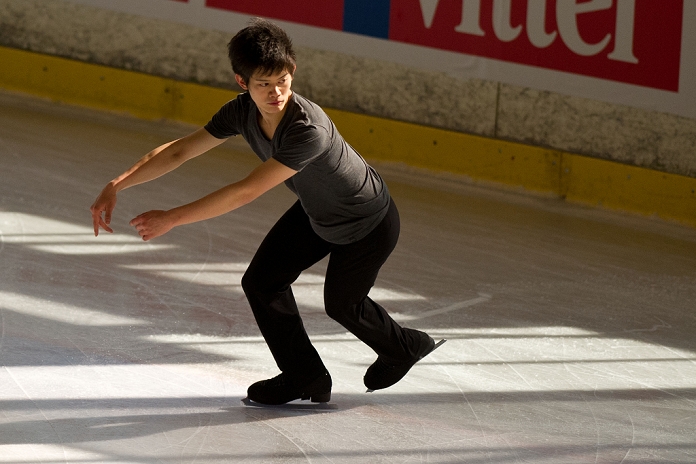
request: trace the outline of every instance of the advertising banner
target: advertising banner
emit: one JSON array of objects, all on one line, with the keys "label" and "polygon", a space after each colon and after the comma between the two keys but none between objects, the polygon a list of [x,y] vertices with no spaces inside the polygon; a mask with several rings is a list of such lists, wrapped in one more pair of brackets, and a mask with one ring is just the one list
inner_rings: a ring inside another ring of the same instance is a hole
[{"label": "advertising banner", "polygon": [[566,0],[345,0],[341,1],[301,0],[290,2],[261,2],[254,0],[207,0],[206,6],[381,38],[511,62],[591,76],[676,92],[679,88],[679,80],[683,10],[683,0],[592,0],[588,1]]},{"label": "advertising banner", "polygon": [[83,3],[233,32],[244,26],[250,17],[259,16],[276,20],[287,29],[298,45],[350,54],[445,72],[457,77],[485,79],[677,114],[696,118],[696,54],[687,52],[696,48],[696,0],[295,0],[291,1],[225,0],[123,0],[116,2],[101,0],[77,0]]}]

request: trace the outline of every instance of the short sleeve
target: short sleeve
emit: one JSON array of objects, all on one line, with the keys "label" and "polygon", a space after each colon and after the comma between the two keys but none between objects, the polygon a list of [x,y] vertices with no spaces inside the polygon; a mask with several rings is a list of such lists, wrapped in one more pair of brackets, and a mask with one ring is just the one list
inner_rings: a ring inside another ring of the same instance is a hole
[{"label": "short sleeve", "polygon": [[224,139],[241,134],[241,125],[244,120],[244,103],[242,97],[243,94],[223,105],[219,110],[204,127],[213,137],[220,139]]}]

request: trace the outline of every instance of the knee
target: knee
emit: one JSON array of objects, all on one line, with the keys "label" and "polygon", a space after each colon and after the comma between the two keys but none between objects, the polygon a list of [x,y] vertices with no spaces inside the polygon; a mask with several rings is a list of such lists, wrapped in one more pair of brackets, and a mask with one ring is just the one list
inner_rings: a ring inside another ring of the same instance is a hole
[{"label": "knee", "polygon": [[338,283],[334,280],[329,281],[328,278],[324,285],[324,308],[327,315],[332,319],[345,326],[346,323],[359,318],[359,313],[364,299],[352,292],[347,291],[345,286]]},{"label": "knee", "polygon": [[241,281],[241,287],[248,299],[261,299],[265,301],[270,298],[274,298],[279,294],[285,293],[291,285],[282,279],[275,278],[267,272],[257,271],[250,267],[243,275]]},{"label": "knee", "polygon": [[340,324],[345,326],[348,323],[358,317],[359,305],[353,305],[340,301],[325,301],[325,311],[328,316]]},{"label": "knee", "polygon": [[337,321],[338,321],[342,312],[338,305],[325,301],[325,311],[328,316],[333,319]]},{"label": "knee", "polygon": [[256,317],[257,321],[261,318],[265,318],[268,311],[268,303],[270,299],[262,286],[262,281],[256,277],[253,273],[247,272],[242,277],[241,282],[241,286],[254,316]]},{"label": "knee", "polygon": [[259,288],[258,285],[259,281],[254,275],[253,271],[248,268],[242,277],[241,281],[241,285],[242,289],[247,296],[253,295],[259,292]]}]

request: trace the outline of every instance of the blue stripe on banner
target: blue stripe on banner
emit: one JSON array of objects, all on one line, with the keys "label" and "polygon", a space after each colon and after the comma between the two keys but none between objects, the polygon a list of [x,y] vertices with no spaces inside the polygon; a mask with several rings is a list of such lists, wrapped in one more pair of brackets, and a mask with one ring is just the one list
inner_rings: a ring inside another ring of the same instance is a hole
[{"label": "blue stripe on banner", "polygon": [[390,0],[344,0],[344,8],[343,31],[387,39],[389,35],[390,7]]}]

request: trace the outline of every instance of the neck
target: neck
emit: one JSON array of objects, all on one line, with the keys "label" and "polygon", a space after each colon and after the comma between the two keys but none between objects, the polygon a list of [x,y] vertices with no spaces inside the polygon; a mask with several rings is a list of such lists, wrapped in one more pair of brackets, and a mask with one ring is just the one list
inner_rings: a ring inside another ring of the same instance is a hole
[{"label": "neck", "polygon": [[259,124],[262,130],[266,136],[270,139],[272,139],[273,135],[288,108],[287,101],[282,110],[276,113],[267,113],[260,110],[258,112],[258,118]]},{"label": "neck", "polygon": [[276,128],[279,124],[287,108],[283,108],[283,110],[277,113],[265,113],[259,110],[259,119],[262,124],[267,127],[271,127]]}]

